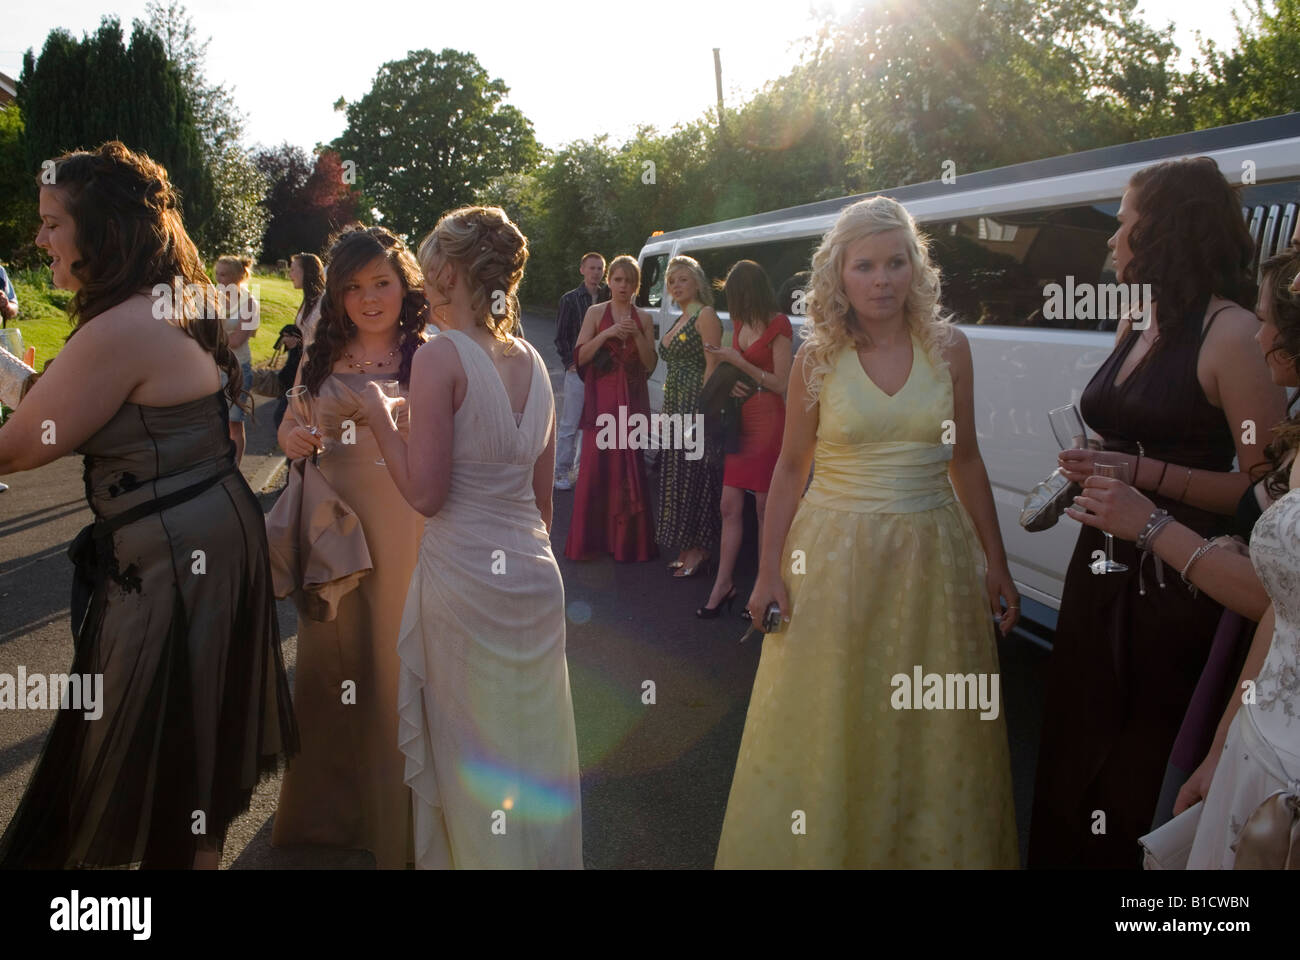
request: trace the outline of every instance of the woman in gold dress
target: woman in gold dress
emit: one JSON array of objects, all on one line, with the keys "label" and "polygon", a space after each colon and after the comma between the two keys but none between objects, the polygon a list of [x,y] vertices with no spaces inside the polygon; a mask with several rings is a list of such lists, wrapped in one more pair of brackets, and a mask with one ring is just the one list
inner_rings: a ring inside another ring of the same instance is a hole
[{"label": "woman in gold dress", "polygon": [[[306,405],[291,403],[278,431],[279,441],[289,459],[303,459],[324,448],[317,464],[332,503],[322,503],[310,482],[304,484],[302,524],[321,526],[349,510],[355,514],[364,535],[364,550],[345,550],[341,526],[307,530],[304,540],[328,555],[301,559],[305,572],[348,564],[353,576],[312,592],[310,583],[298,591],[300,613],[293,701],[301,729],[302,751],[283,781],[272,837],[274,845],[318,844],[371,850],[379,868],[402,869],[410,860],[410,793],[404,782],[404,758],[398,746],[398,636],[407,589],[415,566],[423,523],[392,482],[368,422],[362,397],[368,382],[386,383],[393,396],[406,396],[414,352],[423,343],[428,311],[420,270],[409,250],[387,230],[375,227],[347,232],[333,244],[318,327],[298,377],[310,392],[313,423],[306,422]],[[398,430],[407,429],[405,410],[398,409]]]},{"label": "woman in gold dress", "polygon": [[[792,366],[782,449],[768,494],[759,575],[747,607],[757,625],[775,601],[787,628],[764,639],[717,856],[718,867],[1015,867],[1018,862],[1008,745],[997,681],[998,661],[990,611],[1005,634],[1017,620],[1019,600],[1006,563],[989,483],[974,434],[971,354],[965,336],[938,316],[939,277],[909,214],[891,198],[872,198],[847,207],[814,254],[809,336]],[[810,465],[815,459],[815,478],[800,502]]]}]

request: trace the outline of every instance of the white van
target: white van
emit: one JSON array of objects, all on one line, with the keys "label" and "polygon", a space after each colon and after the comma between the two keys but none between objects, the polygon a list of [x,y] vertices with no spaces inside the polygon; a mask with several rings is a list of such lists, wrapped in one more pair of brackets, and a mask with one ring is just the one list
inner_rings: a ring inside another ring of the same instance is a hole
[{"label": "white van", "polygon": [[[1116,229],[1115,212],[1131,174],[1162,159],[1211,156],[1231,183],[1240,184],[1243,212],[1257,247],[1257,263],[1288,245],[1300,205],[1300,113],[1079,153],[970,174],[882,191],[905,205],[932,240],[932,254],[943,275],[942,302],[965,327],[974,356],[976,425],[980,446],[989,473],[1013,576],[1026,600],[1025,616],[1052,630],[1078,525],[1066,517],[1046,533],[1027,534],[1017,522],[1026,492],[1055,467],[1058,448],[1048,423],[1048,410],[1078,400],[1087,382],[1113,348],[1115,322],[1044,320],[1045,288],[1051,283],[1115,283],[1106,241]],[[710,279],[723,277],[734,262],[748,258],[763,264],[776,289],[797,287],[819,240],[845,206],[872,194],[863,194],[653,235],[639,253],[643,281],[637,304],[651,312],[661,333],[679,312],[664,294],[664,272],[671,257],[684,253],[697,259]],[[660,363],[651,382],[652,406],[660,408],[665,367]],[[730,337],[725,303],[719,302],[719,314]]]}]

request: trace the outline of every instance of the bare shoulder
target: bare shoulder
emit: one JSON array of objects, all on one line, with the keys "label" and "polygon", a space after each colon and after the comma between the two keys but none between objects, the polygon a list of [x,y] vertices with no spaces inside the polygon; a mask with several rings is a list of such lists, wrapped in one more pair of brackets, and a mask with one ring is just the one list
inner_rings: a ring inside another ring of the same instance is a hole
[{"label": "bare shoulder", "polygon": [[945,337],[942,347],[942,354],[945,360],[950,363],[969,363],[970,353],[969,339],[958,324],[946,324],[946,331],[941,335]]},{"label": "bare shoulder", "polygon": [[425,371],[441,371],[462,372],[458,350],[451,336],[445,332],[431,338],[416,350],[413,359],[413,369],[419,368]]},{"label": "bare shoulder", "polygon": [[1254,312],[1228,300],[1217,305],[1209,311],[1209,315],[1214,315],[1214,320],[1205,336],[1206,344],[1254,344],[1254,339],[1259,329],[1260,321]]},{"label": "bare shoulder", "polygon": [[185,358],[191,352],[196,358],[207,353],[188,333],[166,317],[158,307],[159,301],[141,292],[99,314],[83,325],[72,342],[78,344],[78,348],[111,351],[115,362],[130,366],[137,363],[149,367],[155,366],[160,355],[164,354],[173,360]]},{"label": "bare shoulder", "polygon": [[504,354],[505,359],[520,368],[540,363],[544,366],[539,353],[533,345],[525,338],[511,335],[510,340],[510,345]]}]

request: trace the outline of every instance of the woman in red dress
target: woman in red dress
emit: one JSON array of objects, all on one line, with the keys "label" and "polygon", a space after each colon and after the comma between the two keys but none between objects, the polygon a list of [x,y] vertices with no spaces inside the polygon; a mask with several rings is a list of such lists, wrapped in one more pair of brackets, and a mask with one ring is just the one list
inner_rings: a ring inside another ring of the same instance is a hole
[{"label": "woman in red dress", "polygon": [[741,380],[732,396],[747,397],[741,408],[740,452],[726,455],[720,508],[723,526],[717,575],[707,605],[697,610],[697,617],[715,618],[724,604],[729,609],[736,592],[733,580],[734,569],[743,534],[744,495],[747,490],[755,493],[760,544],[767,492],[781,448],[785,414],[784,396],[792,363],[792,329],[788,317],[776,311],[776,302],[766,271],[755,261],[741,260],[731,267],[725,282],[725,298],[733,325],[731,347],[709,348],[717,360],[737,366],[755,385],[752,389]]},{"label": "woman in red dress", "polygon": [[[586,388],[581,425],[583,434],[579,474],[565,554],[568,559],[580,560],[598,553],[611,553],[617,562],[641,562],[657,557],[651,508],[651,496],[642,451],[642,440],[648,443],[650,410],[647,383],[657,361],[651,317],[637,310],[632,301],[639,287],[640,273],[636,259],[625,255],[612,260],[606,276],[612,299],[588,309],[575,345],[576,360]],[[637,421],[646,424],[638,433]]]}]

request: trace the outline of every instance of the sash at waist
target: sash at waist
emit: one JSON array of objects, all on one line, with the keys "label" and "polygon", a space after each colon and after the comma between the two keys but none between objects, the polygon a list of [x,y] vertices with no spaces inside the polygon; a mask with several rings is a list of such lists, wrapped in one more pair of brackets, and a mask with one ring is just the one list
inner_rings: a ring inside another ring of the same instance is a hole
[{"label": "sash at waist", "polygon": [[952,446],[927,442],[897,441],[869,443],[840,443],[819,438],[816,445],[814,479],[803,500],[813,506],[858,513],[911,513],[932,510],[952,502],[955,498],[946,469],[952,455]]}]

